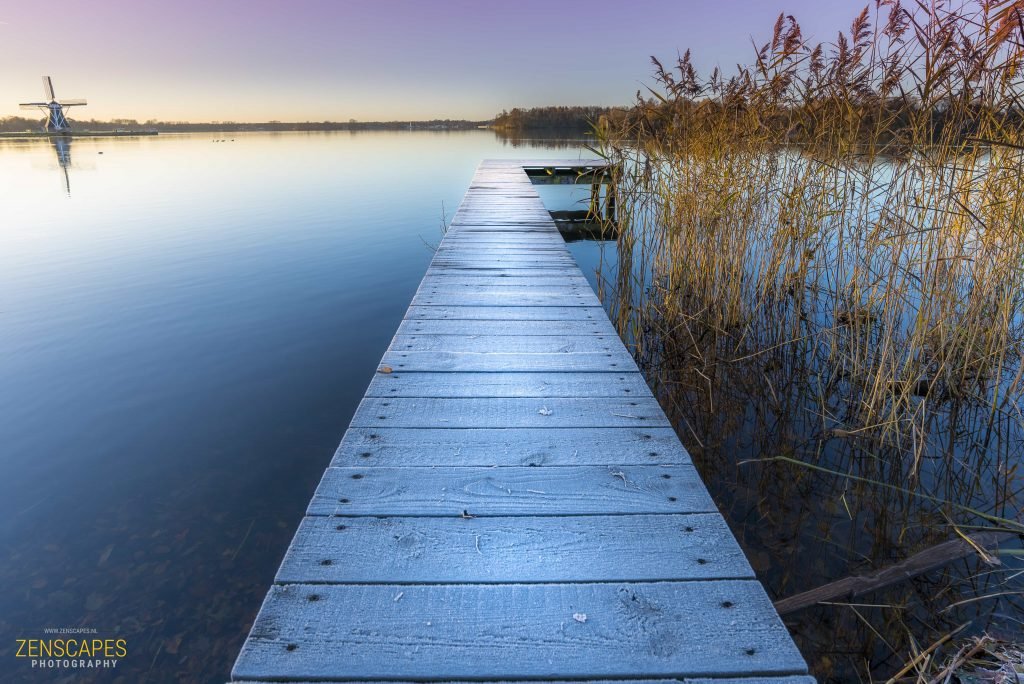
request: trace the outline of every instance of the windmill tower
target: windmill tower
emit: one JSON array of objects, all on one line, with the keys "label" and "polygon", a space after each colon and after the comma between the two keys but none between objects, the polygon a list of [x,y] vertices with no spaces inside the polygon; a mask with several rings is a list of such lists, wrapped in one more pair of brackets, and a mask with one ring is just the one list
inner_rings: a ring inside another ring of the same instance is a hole
[{"label": "windmill tower", "polygon": [[23,109],[39,109],[46,113],[47,117],[45,131],[49,133],[70,133],[71,129],[64,110],[69,107],[86,105],[88,103],[83,99],[75,99],[58,101],[55,96],[51,78],[44,75],[43,80],[45,97],[48,101],[42,102],[23,103],[19,106]]}]

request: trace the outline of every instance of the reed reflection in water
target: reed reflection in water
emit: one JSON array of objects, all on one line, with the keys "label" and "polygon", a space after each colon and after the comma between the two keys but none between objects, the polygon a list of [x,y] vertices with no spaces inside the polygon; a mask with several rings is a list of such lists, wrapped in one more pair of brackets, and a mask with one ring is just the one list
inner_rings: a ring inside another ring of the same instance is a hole
[{"label": "reed reflection in water", "polygon": [[[598,285],[604,300],[770,594],[778,600],[851,576],[871,574],[963,534],[1006,529],[999,553],[958,557],[902,583],[786,615],[786,621],[818,676],[829,682],[892,675],[917,651],[950,634],[988,633],[1020,640],[1022,602],[1018,532],[1021,486],[1017,471],[1024,454],[1024,432],[1019,411],[1022,308],[1019,267],[1022,247],[1007,234],[956,223],[923,207],[914,219],[935,230],[912,231],[888,221],[893,203],[935,187],[957,187],[962,176],[991,178],[985,193],[1006,192],[1020,170],[1017,156],[983,154],[922,176],[914,160],[880,159],[858,167],[827,164],[796,149],[744,158],[742,171],[696,155],[659,164],[639,157],[623,160],[619,195],[625,199],[614,263],[601,269]],[[652,188],[684,188],[661,196]]]}]

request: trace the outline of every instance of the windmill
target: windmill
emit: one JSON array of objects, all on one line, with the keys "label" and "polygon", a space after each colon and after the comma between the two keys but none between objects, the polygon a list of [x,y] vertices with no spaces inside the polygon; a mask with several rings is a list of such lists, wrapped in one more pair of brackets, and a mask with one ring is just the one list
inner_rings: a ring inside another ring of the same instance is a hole
[{"label": "windmill", "polygon": [[70,133],[71,129],[64,110],[69,107],[87,105],[86,99],[75,99],[58,101],[55,96],[51,78],[47,76],[43,76],[44,94],[48,101],[42,102],[23,103],[19,106],[23,109],[42,109],[47,115],[45,130],[50,133]]}]

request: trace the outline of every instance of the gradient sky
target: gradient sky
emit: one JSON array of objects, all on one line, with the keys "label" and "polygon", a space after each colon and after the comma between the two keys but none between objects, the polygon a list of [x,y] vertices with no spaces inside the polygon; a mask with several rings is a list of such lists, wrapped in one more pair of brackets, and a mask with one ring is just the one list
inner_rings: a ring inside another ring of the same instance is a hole
[{"label": "gradient sky", "polygon": [[760,44],[768,39],[779,11],[796,15],[806,34],[827,42],[847,27],[868,0],[519,0],[501,2],[457,0],[54,0],[43,2],[0,0],[0,116],[18,113],[17,103],[42,97],[40,75],[52,75],[58,97],[87,97],[90,106],[75,111],[76,118],[121,118],[204,121],[393,120],[443,118],[487,119],[504,108],[557,104],[628,104],[636,90],[651,81],[650,54],[669,61],[689,46],[701,70],[750,61],[752,36]]}]

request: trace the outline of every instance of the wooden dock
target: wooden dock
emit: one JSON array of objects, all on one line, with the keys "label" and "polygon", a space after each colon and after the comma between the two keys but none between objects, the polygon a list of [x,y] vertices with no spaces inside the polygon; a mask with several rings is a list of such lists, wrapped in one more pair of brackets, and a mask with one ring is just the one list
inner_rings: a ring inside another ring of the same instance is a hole
[{"label": "wooden dock", "polygon": [[[233,681],[646,681],[810,683],[805,664],[672,429],[523,170],[538,162],[483,161],[307,510],[232,672]],[[573,161],[558,165],[586,170],[587,162]]]}]

